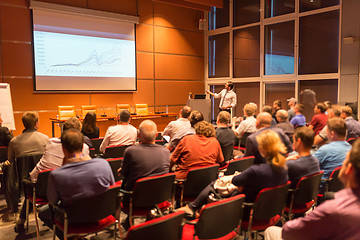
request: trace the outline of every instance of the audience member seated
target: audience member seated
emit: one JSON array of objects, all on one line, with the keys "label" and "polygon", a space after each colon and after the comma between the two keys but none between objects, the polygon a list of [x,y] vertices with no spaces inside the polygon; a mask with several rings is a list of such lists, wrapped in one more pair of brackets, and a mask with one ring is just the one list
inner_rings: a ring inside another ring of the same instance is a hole
[{"label": "audience member seated", "polygon": [[282,239],[287,240],[306,240],[325,239],[329,240],[348,239],[360,239],[360,229],[357,223],[360,223],[360,206],[359,202],[360,196],[360,140],[357,140],[354,144],[350,153],[347,153],[346,158],[340,171],[339,176],[340,180],[344,183],[345,189],[335,193],[335,199],[326,201],[305,216],[305,217],[286,222],[283,228],[277,227],[270,227],[265,232],[265,239],[272,240],[278,240]]},{"label": "audience member seated", "polygon": [[341,118],[345,120],[346,121],[346,125],[347,131],[346,140],[350,139],[351,138],[356,138],[360,137],[360,123],[353,118],[352,115],[353,113],[351,107],[347,106],[345,106],[341,108]]},{"label": "audience member seated", "polygon": [[149,120],[144,120],[139,127],[139,135],[141,143],[133,146],[129,147],[125,150],[122,168],[118,170],[124,178],[122,183],[121,188],[125,190],[132,190],[134,186],[136,181],[140,178],[156,175],[164,174],[169,172],[170,160],[170,153],[168,149],[162,146],[155,143],[157,132],[157,126],[153,121]]},{"label": "audience member seated", "polygon": [[245,105],[243,111],[246,118],[242,121],[240,122],[239,126],[235,129],[235,133],[239,136],[241,137],[245,132],[252,133],[256,131],[256,120],[254,116],[255,112],[256,109],[255,109],[254,105],[249,103]]},{"label": "audience member seated", "polygon": [[[33,182],[36,182],[38,176],[41,171],[49,169],[57,169],[63,165],[64,153],[62,148],[61,139],[59,138],[51,138],[47,144],[46,143],[45,151],[42,157],[30,174],[30,177]],[[20,214],[15,227],[15,232],[20,232],[24,231],[24,223],[26,219],[26,205],[24,200]],[[70,129],[74,129],[80,131],[81,127],[80,121],[77,118],[73,117],[66,120],[63,124],[63,132]],[[89,155],[89,147],[84,142],[82,153],[85,157]],[[29,211],[32,212],[32,202],[29,206]]]},{"label": "audience member seated", "polygon": [[314,114],[315,114],[312,118],[311,122],[309,124],[309,128],[313,130],[316,136],[326,125],[326,123],[328,119],[327,115],[325,114],[326,108],[325,104],[321,103],[318,103],[314,108]]},{"label": "audience member seated", "polygon": [[88,112],[85,117],[83,121],[83,125],[81,131],[82,132],[85,137],[86,135],[89,139],[98,138],[99,138],[99,127],[96,126],[96,116],[95,112]]},{"label": "audience member seated", "polygon": [[217,128],[215,132],[216,133],[216,137],[218,141],[220,144],[222,152],[224,157],[224,161],[229,161],[232,157],[233,148],[235,141],[236,136],[234,132],[228,126],[229,123],[231,118],[230,114],[226,111],[222,111],[218,114],[217,121]]},{"label": "audience member seated", "polygon": [[[344,120],[340,118],[332,118],[327,121],[327,136],[330,141],[331,142],[322,146],[316,151],[314,155],[319,161],[321,170],[324,170],[323,179],[328,179],[331,173],[336,167],[341,166],[345,158],[347,152],[351,149],[351,145],[345,141],[346,129],[346,124]],[[323,182],[321,185],[320,192],[323,192],[325,185]]]},{"label": "audience member seated", "polygon": [[[264,106],[263,107],[262,112],[266,112],[270,114],[271,116],[272,114],[272,107],[267,105],[266,105]],[[271,121],[271,125],[270,125],[272,128],[276,126],[277,122],[276,122],[275,118],[272,117]]]},{"label": "audience member seated", "polygon": [[[48,185],[47,196],[50,203],[55,204],[60,203],[65,207],[71,204],[72,200],[89,197],[104,193],[109,187],[109,186],[114,184],[114,180],[113,173],[110,166],[105,159],[99,158],[92,158],[83,155],[84,138],[82,133],[78,130],[74,129],[70,129],[63,132],[61,138],[61,142],[64,154],[63,166],[51,172],[49,176]],[[39,210],[39,217],[45,224],[47,226],[52,229],[53,223],[49,207],[50,206],[46,205]],[[59,238],[63,240],[63,234],[59,231],[55,232]]]},{"label": "audience member seated", "polygon": [[[265,164],[251,166],[238,175],[234,176],[231,181],[232,185],[238,186],[237,190],[234,190],[229,197],[241,193],[245,193],[245,202],[254,202],[259,191],[264,188],[280,185],[286,183],[288,179],[287,172],[285,165],[285,158],[283,155],[287,150],[281,141],[278,134],[271,130],[267,130],[256,136],[256,139],[258,143],[259,149],[262,155],[266,160]],[[196,211],[200,210],[202,206],[206,204],[209,194],[213,193],[217,193],[214,187],[214,181],[204,189],[195,200],[185,207],[178,209],[184,211],[188,214],[193,215]],[[243,219],[247,219],[249,216],[249,210],[245,210]]]},{"label": "audience member seated", "polygon": [[214,136],[215,136],[215,131],[213,125],[205,121],[200,121],[195,126],[196,135],[189,135],[182,138],[171,156],[171,167],[176,164],[178,165],[175,171],[176,177],[178,179],[186,179],[187,174],[190,169],[196,167],[211,165],[216,163],[221,164],[224,160],[220,145]]},{"label": "audience member seated", "polygon": [[304,108],[303,104],[296,104],[294,108],[294,111],[295,115],[290,121],[290,123],[295,127],[293,128],[301,127],[306,125],[306,119],[304,115],[302,113]]},{"label": "audience member seated", "polygon": [[278,128],[282,129],[287,136],[289,137],[290,141],[292,141],[292,139],[295,129],[294,131],[294,127],[288,120],[288,113],[286,110],[280,109],[279,111],[278,109],[276,116],[278,123],[276,126]]},{"label": "audience member seated", "polygon": [[[315,137],[314,141],[314,145],[319,147],[320,146],[326,143],[328,143],[327,130],[327,124]],[[328,119],[330,119],[336,117],[340,117],[341,113],[341,107],[338,105],[332,105],[331,107],[327,109],[327,113]]]},{"label": "audience member seated", "polygon": [[190,125],[192,125],[188,128],[181,129],[175,134],[173,138],[166,147],[172,152],[176,147],[180,141],[184,136],[195,134],[195,130],[194,128],[195,124],[199,122],[204,120],[203,114],[200,112],[196,110],[192,110],[189,117]]},{"label": "audience member seated", "polygon": [[279,100],[275,100],[273,103],[273,109],[272,118],[275,119],[276,123],[278,123],[276,116],[278,110],[282,109],[282,102]]},{"label": "audience member seated", "polygon": [[264,157],[260,153],[258,148],[258,144],[256,140],[256,137],[266,130],[271,130],[277,133],[279,136],[281,140],[286,147],[286,151],[285,154],[286,154],[292,151],[292,146],[290,141],[288,137],[283,131],[282,129],[276,128],[271,128],[270,126],[272,119],[271,115],[270,114],[266,112],[262,112],[257,116],[256,121],[256,125],[257,131],[248,136],[247,140],[246,141],[246,150],[244,156],[244,157],[249,156],[254,156],[255,158],[254,163],[257,164],[265,163],[266,162]]},{"label": "audience member seated", "polygon": [[293,97],[289,98],[291,99],[287,99],[288,104],[289,108],[288,112],[287,110],[288,114],[288,121],[290,121],[295,115],[294,108],[297,102],[295,98]]},{"label": "audience member seated", "polygon": [[130,125],[130,112],[127,110],[123,110],[119,113],[118,120],[118,124],[114,126],[110,126],[107,130],[104,138],[101,145],[100,146],[100,151],[104,153],[106,148],[106,147],[114,145],[131,145],[135,144],[137,137],[137,130],[134,126]]},{"label": "audience member seated", "polygon": [[306,127],[297,128],[293,137],[293,149],[299,154],[296,156],[291,156],[286,159],[287,160],[286,164],[288,169],[288,175],[291,182],[290,188],[296,188],[297,183],[303,176],[307,176],[316,173],[320,171],[319,165],[319,161],[315,157],[310,154],[310,151],[312,147],[314,139],[314,132],[310,129]]},{"label": "audience member seated", "polygon": [[185,106],[180,110],[179,114],[179,118],[177,120],[173,121],[170,122],[166,127],[163,132],[163,136],[169,136],[171,141],[177,132],[182,129],[186,129],[191,127],[190,121],[188,120],[188,116],[189,118],[191,112],[191,108],[189,106]]},{"label": "audience member seated", "polygon": [[2,127],[3,120],[1,116],[1,113],[0,116],[0,146],[6,146],[6,147],[8,146],[10,141],[13,137],[12,133],[11,133],[7,127],[3,126]]},{"label": "audience member seated", "polygon": [[33,155],[40,154],[44,153],[45,147],[49,140],[48,136],[37,131],[39,127],[39,116],[37,112],[25,112],[22,117],[22,121],[25,128],[21,135],[15,137],[11,140],[9,144],[8,155],[8,159],[10,162],[14,162],[15,158],[22,156],[29,155]]},{"label": "audience member seated", "polygon": [[[168,149],[160,145],[154,143],[157,135],[157,126],[152,120],[144,120],[139,127],[139,135],[141,143],[140,144],[129,147],[125,150],[122,168],[117,171],[124,177],[121,188],[130,192],[134,188],[136,181],[141,178],[168,173],[170,168],[170,153]],[[127,216],[123,223],[123,227],[127,230],[130,225],[129,220]],[[123,205],[128,206],[129,204],[129,200],[127,195],[123,200]]]}]

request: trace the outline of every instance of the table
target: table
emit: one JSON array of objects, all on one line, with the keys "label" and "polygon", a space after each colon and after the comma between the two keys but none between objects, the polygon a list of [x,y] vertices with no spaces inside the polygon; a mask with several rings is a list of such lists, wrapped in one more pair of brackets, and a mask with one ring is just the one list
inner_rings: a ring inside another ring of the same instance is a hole
[{"label": "table", "polygon": [[[158,126],[158,131],[162,131],[168,123],[169,122],[176,119],[178,115],[178,113],[161,113],[155,114],[149,113],[151,114],[143,115],[131,115],[131,124],[135,126],[136,127],[138,127],[142,120],[149,119],[154,121]],[[104,125],[104,127],[117,124],[110,124],[116,121],[117,115],[112,115],[102,116],[98,115],[100,116],[97,116],[97,123],[100,123],[100,125]],[[60,120],[56,118],[50,118],[50,119],[52,123],[52,137],[55,137],[55,125],[58,124],[60,125],[60,129],[62,130],[62,124],[67,120]],[[82,117],[78,117],[81,122],[84,118]],[[100,132],[106,133],[105,132],[107,128],[105,130]],[[101,124],[102,123],[109,123],[107,124]]]}]

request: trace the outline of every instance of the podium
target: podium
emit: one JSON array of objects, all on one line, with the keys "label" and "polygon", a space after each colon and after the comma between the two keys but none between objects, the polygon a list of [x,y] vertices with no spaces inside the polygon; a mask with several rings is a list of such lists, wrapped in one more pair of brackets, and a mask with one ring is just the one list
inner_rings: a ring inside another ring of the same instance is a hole
[{"label": "podium", "polygon": [[186,103],[188,107],[189,106],[190,106],[192,110],[196,110],[201,112],[203,114],[204,118],[204,120],[210,123],[211,123],[211,99],[188,99]]}]

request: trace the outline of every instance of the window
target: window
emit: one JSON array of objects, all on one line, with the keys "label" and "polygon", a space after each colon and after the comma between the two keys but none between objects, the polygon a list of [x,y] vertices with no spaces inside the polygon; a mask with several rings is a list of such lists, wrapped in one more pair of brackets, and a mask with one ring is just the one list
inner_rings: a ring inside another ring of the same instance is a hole
[{"label": "window", "polygon": [[223,8],[218,8],[212,7],[211,11],[209,14],[209,30],[211,30],[224,27],[229,26],[229,0],[224,0],[223,3]]},{"label": "window", "polygon": [[247,28],[234,31],[234,71],[233,75],[235,78],[246,77],[260,77],[260,26],[255,27]]},{"label": "window", "polygon": [[289,22],[281,23],[270,25],[265,26],[265,75],[294,74],[294,20]]},{"label": "window", "polygon": [[225,34],[216,35],[212,36],[209,37],[209,77],[228,77],[229,75],[229,61],[229,33],[225,33]]},{"label": "window", "polygon": [[289,99],[294,96],[295,92],[295,83],[266,83],[265,86],[265,104],[271,106],[273,106],[273,102],[276,100],[280,100],[282,104],[281,108],[286,109],[287,109],[287,99]]},{"label": "window", "polygon": [[285,14],[292,13],[295,11],[295,0],[268,0],[266,1],[265,2],[265,16],[266,18],[273,17]]},{"label": "window", "polygon": [[300,18],[299,59],[299,74],[309,74],[332,73],[338,73],[339,32],[339,10],[334,11],[308,16]]},{"label": "window", "polygon": [[260,20],[260,0],[234,0],[233,3],[234,26],[238,26],[252,23],[259,22]]},{"label": "window", "polygon": [[340,4],[340,0],[300,0],[300,12],[303,12],[317,9],[322,8],[338,5]]}]

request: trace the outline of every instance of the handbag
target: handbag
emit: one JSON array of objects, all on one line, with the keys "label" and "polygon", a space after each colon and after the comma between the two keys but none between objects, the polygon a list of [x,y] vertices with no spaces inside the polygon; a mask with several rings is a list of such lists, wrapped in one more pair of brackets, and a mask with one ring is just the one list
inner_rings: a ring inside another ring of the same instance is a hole
[{"label": "handbag", "polygon": [[232,184],[232,178],[237,175],[241,174],[241,173],[236,171],[233,175],[224,176],[217,179],[214,184],[214,188],[221,197],[227,197],[231,195],[238,187]]}]

